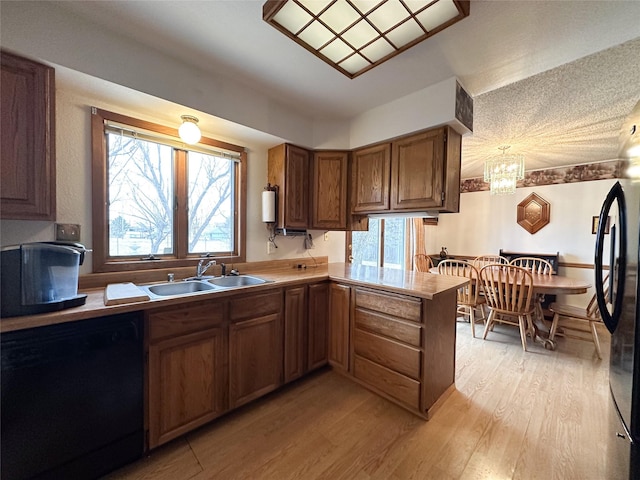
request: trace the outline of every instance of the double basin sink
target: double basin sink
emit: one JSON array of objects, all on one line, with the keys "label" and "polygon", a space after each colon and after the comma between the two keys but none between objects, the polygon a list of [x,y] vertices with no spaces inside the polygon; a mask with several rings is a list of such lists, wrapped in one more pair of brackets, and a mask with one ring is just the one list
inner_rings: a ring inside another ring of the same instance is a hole
[{"label": "double basin sink", "polygon": [[140,288],[155,297],[179,296],[190,295],[205,292],[263,284],[271,281],[257,277],[248,275],[216,277],[206,277],[190,279],[183,281],[170,282],[161,284],[140,286]]}]

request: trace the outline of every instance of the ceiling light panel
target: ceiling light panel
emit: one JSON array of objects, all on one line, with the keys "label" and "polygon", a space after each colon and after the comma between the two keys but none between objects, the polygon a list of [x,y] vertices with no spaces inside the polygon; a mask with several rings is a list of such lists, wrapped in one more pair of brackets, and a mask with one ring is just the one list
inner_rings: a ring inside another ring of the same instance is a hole
[{"label": "ceiling light panel", "polygon": [[334,4],[329,7],[319,18],[331,29],[337,33],[341,33],[349,26],[356,22],[361,16],[357,11],[344,0],[337,0]]},{"label": "ceiling light panel", "polygon": [[299,34],[299,38],[313,48],[319,50],[323,46],[333,39],[335,35],[323,25],[317,22],[313,22]]},{"label": "ceiling light panel", "polygon": [[319,52],[334,62],[337,63],[349,55],[353,53],[353,49],[346,44],[345,42],[338,38],[337,38]]},{"label": "ceiling light panel", "polygon": [[452,0],[439,0],[438,2],[424,10],[416,16],[417,20],[422,24],[427,31],[431,31],[449,21],[458,15],[458,9]]},{"label": "ceiling light panel", "polygon": [[268,0],[263,7],[263,19],[327,63],[352,79],[469,15],[469,0]]},{"label": "ceiling light panel", "polygon": [[355,6],[362,14],[366,14],[374,8],[381,3],[381,0],[351,0],[351,4]]},{"label": "ceiling light panel", "polygon": [[362,48],[362,52],[370,61],[374,63],[386,56],[394,52],[395,48],[386,40],[384,38],[380,38],[373,43],[363,49]]},{"label": "ceiling light panel", "polygon": [[365,59],[360,55],[356,53],[339,64],[341,67],[350,73],[355,73],[371,65],[371,63]]},{"label": "ceiling light panel", "polygon": [[385,32],[408,18],[410,14],[403,4],[398,1],[392,1],[388,1],[367,15],[367,17],[381,32]]},{"label": "ceiling light panel", "polygon": [[287,30],[295,34],[302,28],[312,20],[312,17],[302,8],[295,2],[287,2],[274,18],[279,24]]},{"label": "ceiling light panel", "polygon": [[371,42],[379,36],[378,32],[365,20],[361,20],[342,34],[342,38],[345,40],[355,48],[358,49]]},{"label": "ceiling light panel", "polygon": [[425,32],[414,19],[410,19],[388,33],[386,36],[393,44],[396,48],[400,48],[419,38],[424,36]]}]

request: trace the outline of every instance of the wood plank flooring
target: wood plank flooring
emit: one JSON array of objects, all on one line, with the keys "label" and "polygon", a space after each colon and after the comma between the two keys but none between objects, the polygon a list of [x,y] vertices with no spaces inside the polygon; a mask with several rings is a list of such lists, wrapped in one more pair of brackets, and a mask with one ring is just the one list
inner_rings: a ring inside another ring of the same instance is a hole
[{"label": "wood plank flooring", "polygon": [[355,480],[456,479],[557,479],[606,480],[605,467],[609,404],[608,377],[609,336],[604,330],[600,333],[604,360],[597,360],[592,343],[560,338],[555,352],[529,342],[529,352],[522,351],[518,330],[508,326],[497,326],[485,341],[471,338],[470,324],[459,322],[457,327],[456,390],[427,423],[330,370],[324,370],[270,395],[152,452],[149,456],[110,475],[109,479],[199,480],[214,479],[351,479]]}]

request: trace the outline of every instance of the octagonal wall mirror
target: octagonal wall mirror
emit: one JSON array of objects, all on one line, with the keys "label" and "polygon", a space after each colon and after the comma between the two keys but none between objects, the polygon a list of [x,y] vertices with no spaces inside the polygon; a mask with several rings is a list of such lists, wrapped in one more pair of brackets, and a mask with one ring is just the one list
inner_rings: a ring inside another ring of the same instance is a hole
[{"label": "octagonal wall mirror", "polygon": [[534,234],[548,224],[550,220],[550,203],[545,200],[537,194],[533,193],[525,198],[517,207],[517,223],[531,234]]}]

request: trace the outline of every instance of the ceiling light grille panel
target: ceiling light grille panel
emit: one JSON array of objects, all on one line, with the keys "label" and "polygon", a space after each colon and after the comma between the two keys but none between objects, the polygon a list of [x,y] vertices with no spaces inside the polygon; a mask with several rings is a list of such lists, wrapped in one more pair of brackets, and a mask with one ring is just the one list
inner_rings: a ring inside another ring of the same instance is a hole
[{"label": "ceiling light grille panel", "polygon": [[300,33],[299,38],[315,49],[319,49],[333,39],[335,35],[323,25],[317,22],[311,24]]},{"label": "ceiling light grille panel", "polygon": [[355,48],[358,49],[376,39],[379,35],[377,31],[367,22],[365,20],[361,20],[356,24],[343,33],[342,37],[345,40]]},{"label": "ceiling light grille panel", "polygon": [[422,9],[426,6],[433,2],[433,0],[404,0],[404,2],[412,13],[415,13]]},{"label": "ceiling light grille panel", "polygon": [[390,54],[395,50],[391,44],[383,38],[381,38],[364,48],[362,52],[370,61],[374,63],[386,56]]},{"label": "ceiling light grille panel", "polygon": [[390,0],[366,16],[373,23],[374,23],[381,32],[385,32],[405,20],[409,17],[409,13],[405,7],[397,0]]},{"label": "ceiling light grille panel", "polygon": [[296,34],[302,28],[312,20],[311,16],[295,2],[287,2],[277,13],[274,17],[274,20],[290,32]]},{"label": "ceiling light grille panel", "polygon": [[335,0],[301,0],[300,3],[304,5],[307,9],[315,15],[317,15],[322,11],[330,4]]},{"label": "ceiling light grille panel", "polygon": [[321,55],[322,54],[334,62],[334,63],[338,63],[342,60],[349,55],[353,53],[353,49],[346,44],[345,42],[338,38],[335,39],[320,51]]},{"label": "ceiling light grille panel", "polygon": [[440,0],[416,16],[418,20],[424,27],[427,31],[431,31],[457,16],[459,12],[452,0]]},{"label": "ceiling light grille panel", "polygon": [[267,0],[263,7],[263,19],[350,78],[357,76],[424,40],[442,29],[444,25],[448,26],[469,15],[470,0]]},{"label": "ceiling light grille panel", "polygon": [[351,0],[351,2],[362,14],[366,14],[382,2],[378,0]]},{"label": "ceiling light grille panel", "polygon": [[410,19],[387,34],[386,37],[394,44],[396,48],[400,48],[425,35],[425,32],[414,19]]},{"label": "ceiling light grille panel", "polygon": [[344,0],[338,0],[332,5],[319,17],[326,25],[337,33],[341,33],[349,26],[356,22],[360,17],[359,13]]},{"label": "ceiling light grille panel", "polygon": [[371,63],[365,59],[360,55],[356,53],[339,64],[339,66],[343,68],[350,73],[353,74],[371,65]]}]

